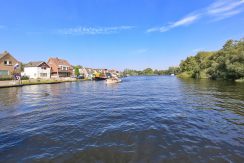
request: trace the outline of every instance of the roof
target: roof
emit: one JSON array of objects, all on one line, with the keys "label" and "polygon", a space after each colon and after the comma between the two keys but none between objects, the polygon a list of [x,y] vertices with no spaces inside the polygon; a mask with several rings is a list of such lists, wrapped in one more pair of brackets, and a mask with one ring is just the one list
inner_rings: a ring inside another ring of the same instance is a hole
[{"label": "roof", "polygon": [[14,58],[9,52],[5,51],[2,53],[0,53],[0,58],[1,60],[4,56],[8,55],[13,58],[16,62],[20,62]]},{"label": "roof", "polygon": [[54,64],[59,65],[63,65],[67,66],[72,67],[67,60],[56,58],[49,58],[49,63],[51,60]]},{"label": "roof", "polygon": [[41,65],[43,63],[47,64],[43,61],[36,61],[34,62],[30,62],[24,66],[27,67],[37,67]]},{"label": "roof", "polygon": [[4,51],[4,52],[0,54],[0,59],[4,57],[4,56],[8,54],[11,55],[6,51]]},{"label": "roof", "polygon": [[7,54],[0,54],[0,59],[6,55]]}]

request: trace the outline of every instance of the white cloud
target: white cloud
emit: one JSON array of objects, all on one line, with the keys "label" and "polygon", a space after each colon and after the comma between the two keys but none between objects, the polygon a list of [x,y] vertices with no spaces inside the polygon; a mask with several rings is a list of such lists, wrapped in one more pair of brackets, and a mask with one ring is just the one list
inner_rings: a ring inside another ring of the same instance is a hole
[{"label": "white cloud", "polygon": [[147,32],[164,32],[168,31],[173,28],[175,28],[181,26],[185,26],[191,24],[196,21],[199,17],[199,15],[191,15],[187,16],[175,22],[169,24],[169,25],[156,28],[155,27],[153,28],[148,29]]},{"label": "white cloud", "polygon": [[214,15],[223,14],[227,12],[233,11],[239,7],[244,3],[244,1],[240,0],[217,0],[216,2],[210,5],[207,9],[207,13],[211,15]]},{"label": "white cloud", "polygon": [[238,14],[242,12],[243,11],[243,7],[244,1],[242,0],[224,0],[226,1],[220,0],[222,1],[218,0],[217,1],[209,6],[206,10],[206,15],[214,18],[214,20],[220,20],[225,19]]},{"label": "white cloud", "polygon": [[176,27],[190,24],[194,22],[198,19],[199,16],[197,15],[190,15],[192,16],[188,16],[180,20],[175,22],[175,23],[172,24],[172,27]]},{"label": "white cloud", "polygon": [[80,26],[80,27],[71,28],[67,28],[58,30],[58,33],[66,35],[91,35],[108,34],[112,34],[120,32],[126,30],[130,30],[136,27],[132,26],[122,26],[106,27],[84,27]]},{"label": "white cloud", "polygon": [[232,10],[234,11],[229,11],[225,13],[223,13],[220,15],[216,16],[213,20],[214,21],[219,21],[233,16],[238,14],[242,12],[242,10]]},{"label": "white cloud", "polygon": [[215,0],[215,2],[211,4],[206,8],[196,11],[183,18],[179,20],[169,24],[165,26],[160,27],[156,27],[150,28],[147,30],[148,33],[153,32],[165,32],[177,27],[189,25],[204,17],[207,17],[216,21],[222,20],[238,14],[242,12],[243,12],[244,7],[243,9],[244,0]]},{"label": "white cloud", "polygon": [[153,32],[155,32],[159,30],[161,28],[154,27],[152,28],[147,29],[147,31],[148,33]]}]

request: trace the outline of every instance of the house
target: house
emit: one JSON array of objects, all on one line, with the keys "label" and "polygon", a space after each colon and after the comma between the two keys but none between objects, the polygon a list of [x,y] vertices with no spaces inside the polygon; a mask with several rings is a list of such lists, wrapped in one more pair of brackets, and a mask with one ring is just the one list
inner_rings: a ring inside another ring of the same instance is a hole
[{"label": "house", "polygon": [[49,58],[48,63],[46,63],[50,66],[51,70],[51,77],[57,78],[62,77],[70,77],[73,73],[73,68],[69,63],[69,62],[63,59],[55,58]]},{"label": "house", "polygon": [[107,72],[107,69],[94,69],[95,73],[102,73],[103,74]]},{"label": "house", "polygon": [[84,76],[85,79],[92,79],[95,72],[94,71],[92,68],[88,68],[82,67],[79,69],[79,73],[83,76]]},{"label": "house", "polygon": [[83,78],[88,78],[89,74],[86,68],[82,67],[79,69],[79,73],[85,77]]},{"label": "house", "polygon": [[108,72],[114,75],[119,76],[120,76],[120,72],[116,70],[112,69],[114,70],[108,70]]},{"label": "house", "polygon": [[43,61],[39,61],[41,62],[29,62],[29,63],[25,65],[24,70],[24,75],[29,77],[30,78],[36,79],[39,78],[45,79],[49,79],[51,75],[51,69],[49,65],[45,62]]},{"label": "house", "polygon": [[16,72],[17,73],[19,73],[20,69],[15,69],[16,67],[14,66],[19,65],[19,61],[16,60],[11,54],[6,51],[5,51],[1,54],[0,55],[0,77],[3,76],[7,76],[11,75]]}]

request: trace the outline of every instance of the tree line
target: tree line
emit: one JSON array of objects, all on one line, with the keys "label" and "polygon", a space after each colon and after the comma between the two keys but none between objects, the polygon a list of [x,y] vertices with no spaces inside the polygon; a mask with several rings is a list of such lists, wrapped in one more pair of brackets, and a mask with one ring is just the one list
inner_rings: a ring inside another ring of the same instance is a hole
[{"label": "tree line", "polygon": [[123,73],[125,75],[137,76],[138,75],[163,75],[176,74],[178,77],[197,78],[225,79],[229,80],[244,79],[244,38],[239,40],[228,40],[220,50],[216,51],[202,51],[198,52],[195,56],[190,56],[185,59],[181,61],[180,65],[177,67],[170,67],[166,70],[154,70],[150,68],[145,69],[141,71],[129,69],[125,69]]},{"label": "tree line", "polygon": [[170,67],[166,70],[156,70],[158,69],[153,70],[152,68],[147,68],[143,70],[140,71],[140,70],[125,69],[123,72],[123,75],[126,76],[128,75],[133,76],[137,76],[152,75],[163,75],[178,74],[179,72],[179,67]]},{"label": "tree line", "polygon": [[212,52],[204,51],[199,52],[194,56],[187,57],[185,60],[181,61],[180,66],[179,65],[180,72],[179,77],[205,78],[218,79],[228,79],[233,80],[240,79],[244,77],[244,39],[239,39],[241,40],[228,40],[220,50]]}]

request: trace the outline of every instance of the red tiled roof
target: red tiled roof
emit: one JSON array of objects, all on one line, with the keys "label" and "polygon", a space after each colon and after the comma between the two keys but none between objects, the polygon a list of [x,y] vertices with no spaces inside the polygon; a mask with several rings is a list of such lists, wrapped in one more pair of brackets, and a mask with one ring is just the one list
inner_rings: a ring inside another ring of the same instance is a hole
[{"label": "red tiled roof", "polygon": [[67,66],[72,67],[67,60],[56,58],[49,58],[49,61],[47,62],[51,61],[57,65],[63,65]]},{"label": "red tiled roof", "polygon": [[63,59],[57,58],[49,58],[48,63],[48,64],[51,68],[53,72],[57,72],[59,67],[59,65],[63,65],[64,66],[70,67],[70,71],[72,69],[72,65],[71,64],[70,65],[68,61]]}]

